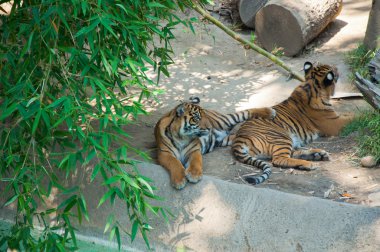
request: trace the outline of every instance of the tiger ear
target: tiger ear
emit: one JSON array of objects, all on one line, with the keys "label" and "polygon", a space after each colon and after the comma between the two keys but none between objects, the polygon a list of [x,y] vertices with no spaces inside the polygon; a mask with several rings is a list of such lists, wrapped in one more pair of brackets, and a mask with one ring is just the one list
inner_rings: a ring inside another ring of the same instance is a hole
[{"label": "tiger ear", "polygon": [[304,68],[303,69],[305,73],[305,75],[312,69],[313,65],[312,63],[307,61],[307,62],[304,63]]},{"label": "tiger ear", "polygon": [[328,72],[324,80],[324,84],[326,88],[327,87],[333,84],[335,77],[334,73],[331,71],[329,72]]},{"label": "tiger ear", "polygon": [[184,116],[182,115],[186,112],[185,111],[183,104],[182,104],[178,106],[176,110],[176,114],[178,118],[179,117]]},{"label": "tiger ear", "polygon": [[200,98],[199,97],[191,96],[189,99],[191,103],[195,104],[199,104],[200,102]]}]

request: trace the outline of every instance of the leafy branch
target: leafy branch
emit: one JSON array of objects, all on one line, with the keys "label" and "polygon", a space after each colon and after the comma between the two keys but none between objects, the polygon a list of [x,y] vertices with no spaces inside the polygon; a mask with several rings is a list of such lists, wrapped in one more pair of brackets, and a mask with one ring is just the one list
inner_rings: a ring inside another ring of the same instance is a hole
[{"label": "leafy branch", "polygon": [[[91,219],[86,200],[80,186],[71,178],[80,171],[90,169],[90,173],[83,173],[90,184],[99,179],[106,192],[99,197],[99,208],[108,201],[112,205],[117,201],[122,202],[130,222],[130,230],[121,226],[118,221],[110,216],[105,226],[111,238],[116,238],[120,249],[122,236],[127,234],[133,241],[139,232],[149,246],[147,233],[150,229],[148,215],[158,216],[167,214],[164,208],[151,205],[151,199],[160,200],[150,179],[139,174],[135,160],[130,158],[130,151],[147,157],[131,145],[129,134],[122,129],[140,114],[146,114],[143,104],[144,99],[153,97],[156,92],[158,80],[152,80],[146,74],[148,69],[154,69],[159,74],[169,75],[168,66],[172,63],[170,42],[174,37],[172,30],[178,24],[191,25],[190,20],[183,20],[173,13],[179,8],[184,9],[191,1],[164,0],[160,1],[110,0],[90,1],[67,0],[26,1],[14,0],[10,16],[0,16],[0,135],[0,167],[2,194],[10,196],[3,206],[15,205],[17,212],[14,225],[10,234],[0,240],[0,250],[5,247],[20,250],[56,250],[77,249],[76,230],[73,219],[77,219],[80,224]],[[63,199],[50,207],[48,199],[52,196]],[[37,232],[36,219],[42,228],[42,232]],[[0,0],[0,4],[11,1]]]}]

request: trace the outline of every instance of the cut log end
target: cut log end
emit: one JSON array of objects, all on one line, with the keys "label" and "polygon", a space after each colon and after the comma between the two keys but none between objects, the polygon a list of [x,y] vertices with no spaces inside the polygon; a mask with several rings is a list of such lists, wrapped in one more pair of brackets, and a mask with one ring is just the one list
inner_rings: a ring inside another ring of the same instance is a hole
[{"label": "cut log end", "polygon": [[275,47],[282,47],[283,51],[286,56],[293,56],[301,52],[305,45],[317,36],[329,23],[335,19],[340,12],[342,7],[342,0],[307,1],[301,0],[270,0],[263,8],[257,12],[255,19],[255,27],[258,40],[264,48],[270,51]]},{"label": "cut log end", "polygon": [[269,8],[263,9],[257,13],[256,18],[256,33],[259,43],[263,45],[269,52],[276,48],[283,48],[285,56],[292,56],[296,54],[303,48],[304,44],[302,32],[301,28],[296,18],[291,11],[282,7],[277,5],[273,5],[269,6],[268,4]]},{"label": "cut log end", "polygon": [[239,13],[241,21],[248,27],[253,28],[255,28],[255,17],[257,13],[268,1],[269,0],[254,0],[256,1],[248,0],[240,0],[239,3]]}]

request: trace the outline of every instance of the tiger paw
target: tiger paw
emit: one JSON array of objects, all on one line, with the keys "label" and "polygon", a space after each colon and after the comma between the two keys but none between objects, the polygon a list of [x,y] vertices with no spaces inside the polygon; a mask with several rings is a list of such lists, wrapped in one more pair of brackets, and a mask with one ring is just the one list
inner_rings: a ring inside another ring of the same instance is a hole
[{"label": "tiger paw", "polygon": [[184,188],[186,186],[187,182],[187,180],[184,172],[182,172],[178,175],[174,176],[171,177],[171,185],[175,188],[179,190]]},{"label": "tiger paw", "polygon": [[309,171],[318,169],[320,167],[316,164],[311,162],[308,162],[308,164],[302,165],[297,167],[297,169],[302,170]]},{"label": "tiger paw", "polygon": [[196,183],[200,181],[201,180],[203,175],[202,172],[203,171],[191,170],[190,169],[186,171],[186,177],[188,181],[192,183]]},{"label": "tiger paw", "polygon": [[329,155],[326,151],[322,150],[320,152],[316,152],[312,154],[313,156],[313,160],[316,161],[329,161],[330,159]]},{"label": "tiger paw", "polygon": [[186,185],[187,184],[187,180],[185,178],[184,180],[178,183],[172,183],[172,185],[175,189],[179,190],[183,189]]}]

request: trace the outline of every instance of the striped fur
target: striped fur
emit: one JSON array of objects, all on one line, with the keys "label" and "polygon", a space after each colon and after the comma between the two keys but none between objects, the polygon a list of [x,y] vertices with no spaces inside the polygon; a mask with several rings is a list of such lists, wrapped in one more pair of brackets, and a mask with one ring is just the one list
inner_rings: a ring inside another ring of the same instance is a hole
[{"label": "striped fur", "polygon": [[202,155],[211,151],[216,147],[231,145],[235,136],[229,133],[235,125],[248,119],[255,117],[273,118],[276,112],[270,108],[264,108],[252,109],[229,114],[222,114],[212,110],[206,110],[199,106],[199,98],[192,98],[191,102],[183,102],[161,118],[158,122],[155,128],[155,136],[158,149],[158,162],[169,171],[172,185],[179,190],[184,187],[188,181],[195,183],[201,179],[202,175]]},{"label": "striped fur", "polygon": [[272,164],[266,161],[271,159],[273,165],[286,168],[292,167],[297,169],[310,170],[316,169],[316,164],[309,161],[324,161],[329,160],[328,153],[321,149],[311,149],[309,150],[300,148],[316,139],[320,135],[338,135],[339,131],[350,121],[352,120],[352,116],[343,117],[338,115],[334,110],[328,99],[333,95],[338,76],[336,68],[328,65],[317,64],[315,67],[310,62],[306,62],[304,66],[305,76],[306,81],[297,87],[292,93],[288,99],[273,107],[276,111],[276,116],[274,120],[263,119],[251,120],[246,121],[240,128],[237,133],[232,148],[233,153],[238,161],[257,167],[263,170],[262,175],[254,176],[246,176],[245,180],[252,184],[258,184],[264,182],[271,174]]}]

